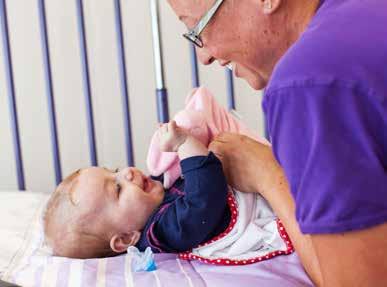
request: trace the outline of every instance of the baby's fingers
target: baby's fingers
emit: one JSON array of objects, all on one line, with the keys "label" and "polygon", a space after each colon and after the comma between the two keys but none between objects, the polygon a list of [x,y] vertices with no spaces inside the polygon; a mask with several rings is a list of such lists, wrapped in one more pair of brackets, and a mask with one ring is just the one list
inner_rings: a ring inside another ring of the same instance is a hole
[{"label": "baby's fingers", "polygon": [[159,129],[161,133],[165,133],[168,132],[168,123],[163,123],[160,127]]},{"label": "baby's fingers", "polygon": [[175,120],[173,120],[170,122],[172,127],[175,128],[179,127],[178,126]]},{"label": "baby's fingers", "polygon": [[168,125],[168,131],[173,132],[175,132],[177,129],[178,128],[177,125],[176,121],[173,120],[169,122]]}]

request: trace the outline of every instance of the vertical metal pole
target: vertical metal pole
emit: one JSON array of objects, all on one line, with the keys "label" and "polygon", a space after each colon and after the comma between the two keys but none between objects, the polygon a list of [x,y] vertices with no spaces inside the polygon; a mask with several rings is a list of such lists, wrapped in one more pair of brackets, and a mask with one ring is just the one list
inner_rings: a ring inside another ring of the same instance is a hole
[{"label": "vertical metal pole", "polygon": [[168,99],[167,90],[164,83],[164,71],[162,53],[161,36],[160,32],[159,17],[159,11],[158,0],[150,0],[150,5],[152,24],[153,47],[154,57],[154,61],[156,77],[156,93],[158,113],[158,118],[159,122],[168,122],[169,120]]},{"label": "vertical metal pole", "polygon": [[94,123],[93,115],[92,98],[88,58],[87,43],[87,38],[85,24],[83,2],[82,0],[76,0],[77,5],[78,21],[78,25],[80,48],[82,65],[83,77],[84,91],[86,106],[87,114],[88,136],[89,140],[90,154],[91,163],[94,167],[98,165],[95,136]]},{"label": "vertical metal pole", "polygon": [[0,22],[2,33],[4,55],[5,69],[7,90],[8,96],[10,115],[10,119],[12,130],[12,134],[16,167],[17,176],[18,188],[21,191],[25,190],[25,183],[23,165],[22,155],[21,151],[20,140],[19,127],[17,115],[17,108],[15,96],[15,91],[13,69],[9,33],[7,13],[6,2],[5,0],[0,0]]},{"label": "vertical metal pole", "polygon": [[49,119],[51,135],[51,139],[53,154],[53,158],[55,170],[55,176],[57,185],[61,182],[62,178],[62,172],[61,168],[57,129],[56,116],[54,96],[52,74],[50,54],[48,33],[47,28],[47,23],[45,1],[43,0],[39,0],[38,4],[39,6],[39,14],[41,34],[42,48],[46,85],[47,100],[49,111]]},{"label": "vertical metal pole", "polygon": [[130,117],[128,92],[127,73],[126,64],[125,45],[123,33],[123,29],[121,9],[121,5],[120,0],[115,0],[115,12],[116,26],[118,45],[119,67],[120,76],[121,82],[121,87],[123,111],[124,118],[125,138],[127,154],[127,162],[129,166],[134,166],[134,162],[132,140],[131,121]]},{"label": "vertical metal pole", "polygon": [[[269,130],[267,118],[264,112],[263,117],[264,133],[265,138],[266,138],[270,143],[271,141]],[[265,89],[262,92],[262,98],[264,97]]]},{"label": "vertical metal pole", "polygon": [[230,110],[234,110],[236,109],[234,92],[233,73],[229,68],[226,68],[226,77],[227,87],[228,109]]},{"label": "vertical metal pole", "polygon": [[194,44],[193,43],[189,43],[190,47],[190,51],[191,67],[192,86],[194,88],[198,87],[200,86],[199,75],[197,58],[196,49]]}]

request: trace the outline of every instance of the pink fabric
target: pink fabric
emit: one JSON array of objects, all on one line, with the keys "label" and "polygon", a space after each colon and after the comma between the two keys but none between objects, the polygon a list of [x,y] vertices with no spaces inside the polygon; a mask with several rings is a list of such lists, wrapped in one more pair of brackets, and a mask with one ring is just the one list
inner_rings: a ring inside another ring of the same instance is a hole
[{"label": "pink fabric", "polygon": [[[261,143],[268,144],[268,142],[249,129],[243,124],[217,103],[210,91],[205,88],[201,87],[192,92],[187,98],[185,104],[185,108],[177,114],[174,118],[178,125],[187,129],[206,146],[218,135],[223,132],[232,132],[246,135],[253,138]],[[171,152],[161,152],[159,148],[157,132],[152,137],[150,146],[148,151],[147,162],[148,169],[151,175],[158,176],[164,173],[164,187],[169,188],[181,176],[181,170],[177,153]]]},{"label": "pink fabric", "polygon": [[241,266],[216,266],[209,264],[204,264],[199,261],[189,261],[178,259],[175,254],[162,254],[155,254],[157,270],[153,272],[131,272],[128,263],[128,255],[122,255],[114,257],[98,259],[79,260],[66,258],[49,258],[45,264],[31,264],[15,272],[13,278],[6,280],[21,286],[31,286],[42,287],[51,286],[55,287],[70,286],[104,286],[108,287],[125,286],[147,287],[152,286],[162,286],[166,287],[187,286],[187,280],[193,283],[189,286],[200,287],[212,286],[223,287],[249,286],[292,287],[313,287],[301,264],[297,254],[286,256],[281,256],[254,264]]}]

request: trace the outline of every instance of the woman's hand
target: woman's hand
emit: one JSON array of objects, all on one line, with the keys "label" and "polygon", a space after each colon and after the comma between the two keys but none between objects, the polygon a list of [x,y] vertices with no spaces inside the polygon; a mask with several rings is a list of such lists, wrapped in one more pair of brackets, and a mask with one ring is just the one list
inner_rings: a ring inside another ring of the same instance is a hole
[{"label": "woman's hand", "polygon": [[265,193],[272,191],[274,186],[282,183],[284,179],[284,174],[282,169],[273,155],[271,147],[260,143],[246,136],[230,133],[222,133],[211,142],[209,149],[216,154],[223,164],[223,168],[229,184],[239,190],[246,192],[260,192],[265,198]]}]

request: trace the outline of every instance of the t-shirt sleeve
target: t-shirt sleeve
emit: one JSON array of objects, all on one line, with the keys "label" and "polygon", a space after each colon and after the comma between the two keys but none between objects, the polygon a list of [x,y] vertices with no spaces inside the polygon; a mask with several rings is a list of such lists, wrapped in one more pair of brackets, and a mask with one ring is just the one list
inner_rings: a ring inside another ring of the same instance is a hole
[{"label": "t-shirt sleeve", "polygon": [[284,88],[265,94],[264,108],[267,115],[268,127],[276,157],[285,170],[296,205],[296,217],[303,233],[333,233],[366,228],[387,221],[387,150],[387,129],[386,116],[379,98],[353,85],[338,83],[329,85],[315,85]]},{"label": "t-shirt sleeve", "polygon": [[153,224],[152,228],[153,244],[165,252],[180,252],[189,250],[210,238],[208,237],[222,224],[227,212],[227,184],[221,163],[212,152],[207,156],[197,156],[185,159],[181,163],[182,172],[184,177],[184,195],[175,200],[161,215]]}]

